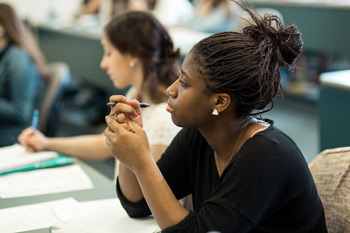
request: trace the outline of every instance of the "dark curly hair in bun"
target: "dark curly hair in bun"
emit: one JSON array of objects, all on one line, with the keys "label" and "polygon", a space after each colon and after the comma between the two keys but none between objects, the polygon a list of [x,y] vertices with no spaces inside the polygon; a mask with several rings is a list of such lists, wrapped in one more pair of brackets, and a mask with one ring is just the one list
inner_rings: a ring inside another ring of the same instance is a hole
[{"label": "dark curly hair in bun", "polygon": [[[303,44],[301,34],[295,25],[284,27],[280,18],[272,14],[258,15],[254,9],[250,9],[243,1],[232,0],[237,4],[252,17],[254,23],[245,27],[241,33],[235,32],[223,32],[215,34],[202,40],[193,47],[192,54],[196,59],[201,75],[205,78],[209,91],[215,93],[228,93],[236,104],[236,112],[237,116],[242,117],[250,115],[255,115],[272,110],[274,103],[274,98],[279,91],[282,93],[279,68],[283,67],[292,72],[295,66],[296,60],[302,49]],[[259,112],[252,112],[255,110],[262,110]],[[269,104],[271,104],[269,108],[265,109]]]}]

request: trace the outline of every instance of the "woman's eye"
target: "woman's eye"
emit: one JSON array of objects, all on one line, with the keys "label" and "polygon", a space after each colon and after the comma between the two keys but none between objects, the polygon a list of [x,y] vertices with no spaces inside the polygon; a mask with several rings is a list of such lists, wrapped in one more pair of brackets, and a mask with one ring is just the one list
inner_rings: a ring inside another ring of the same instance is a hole
[{"label": "woman's eye", "polygon": [[188,85],[185,83],[180,79],[179,80],[180,84],[182,87],[186,87]]}]

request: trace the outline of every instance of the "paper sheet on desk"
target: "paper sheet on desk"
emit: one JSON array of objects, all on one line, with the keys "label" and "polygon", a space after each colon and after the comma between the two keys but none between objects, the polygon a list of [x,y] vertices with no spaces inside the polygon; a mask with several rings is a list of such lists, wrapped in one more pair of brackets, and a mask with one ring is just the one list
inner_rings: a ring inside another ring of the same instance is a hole
[{"label": "paper sheet on desk", "polygon": [[14,145],[1,148],[0,149],[0,173],[8,171],[34,164],[38,162],[39,162],[52,159],[58,156],[58,153],[49,151],[38,152],[34,153],[30,153],[25,151],[24,147],[18,144],[14,144]]},{"label": "paper sheet on desk", "polygon": [[140,232],[145,233],[150,233],[154,232],[159,229],[157,224],[153,217],[151,217],[140,219],[133,219],[128,216],[117,198],[113,199],[110,199],[86,202],[80,202],[80,208],[86,207],[90,213],[80,217],[68,222],[55,225],[51,227],[51,232],[54,233],[100,233],[100,232],[107,233],[136,233]]},{"label": "paper sheet on desk", "polygon": [[3,176],[0,176],[0,198],[8,198],[30,196],[45,194],[71,191],[75,190],[92,189],[93,185],[90,179],[87,175],[79,165],[70,165],[68,166],[35,170],[26,172],[14,173]]},{"label": "paper sheet on desk", "polygon": [[53,225],[61,222],[71,220],[81,215],[75,211],[76,215],[69,214],[69,218],[65,217],[63,220],[55,211],[56,208],[66,209],[66,213],[73,209],[78,209],[79,203],[75,199],[71,198],[66,198],[66,199],[29,205],[25,205],[21,206],[3,209],[0,209],[0,232],[2,233],[19,232],[33,230],[37,229],[48,228]]}]

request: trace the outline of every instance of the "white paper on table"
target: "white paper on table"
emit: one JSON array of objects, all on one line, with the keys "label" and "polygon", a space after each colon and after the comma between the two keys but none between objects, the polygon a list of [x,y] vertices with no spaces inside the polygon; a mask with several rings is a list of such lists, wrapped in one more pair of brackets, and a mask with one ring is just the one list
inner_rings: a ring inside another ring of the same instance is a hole
[{"label": "white paper on table", "polygon": [[43,161],[49,160],[57,157],[58,153],[51,151],[45,151],[32,153],[26,152],[24,147],[18,144],[13,144],[15,145],[0,148],[0,173],[13,170],[19,168],[20,168],[37,163]]},{"label": "white paper on table", "polygon": [[10,174],[4,176],[0,176],[0,198],[8,198],[30,196],[46,194],[53,193],[65,192],[77,190],[92,189],[93,185],[89,177],[88,176],[79,165],[69,165],[69,166],[50,168]]},{"label": "white paper on table", "polygon": [[[80,205],[75,199],[71,198],[67,198],[60,200],[40,203],[36,204],[26,205],[15,207],[10,208],[0,209],[0,232],[3,233],[17,232],[33,230],[37,229],[48,228],[53,225],[64,221],[57,215],[54,210],[56,208],[66,208],[67,211],[76,207]],[[71,220],[77,217],[77,215],[74,216],[70,215],[71,217],[70,219],[66,218],[63,220]]]},{"label": "white paper on table", "polygon": [[135,233],[139,232],[146,233],[151,233],[157,231],[159,228],[156,222],[153,217],[149,217],[140,219],[133,219],[129,217],[121,205],[119,200],[117,198],[113,199],[99,200],[97,201],[81,202],[79,207],[88,209],[88,213],[71,221],[57,224],[51,227],[51,233],[75,233],[79,232],[90,233],[116,233],[114,232],[123,233]]},{"label": "white paper on table", "polygon": [[80,202],[79,205],[65,206],[63,205],[54,207],[53,210],[55,214],[62,222],[66,222],[73,219],[89,214],[100,206],[98,203],[103,203],[104,200],[95,200],[97,201]]}]

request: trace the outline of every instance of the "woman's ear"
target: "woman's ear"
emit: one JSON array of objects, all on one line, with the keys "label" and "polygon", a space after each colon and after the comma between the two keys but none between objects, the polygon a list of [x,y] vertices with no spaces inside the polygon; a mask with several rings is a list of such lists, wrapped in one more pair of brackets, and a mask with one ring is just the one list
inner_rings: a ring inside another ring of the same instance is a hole
[{"label": "woman's ear", "polygon": [[129,66],[132,67],[133,67],[139,63],[139,58],[137,57],[133,57],[135,56],[127,55],[129,56],[128,60],[129,58]]},{"label": "woman's ear", "polygon": [[5,34],[5,29],[1,23],[0,25],[0,37],[3,37]]},{"label": "woman's ear", "polygon": [[231,96],[226,93],[219,93],[215,95],[215,108],[218,112],[219,114],[225,111],[229,106],[231,102]]}]

